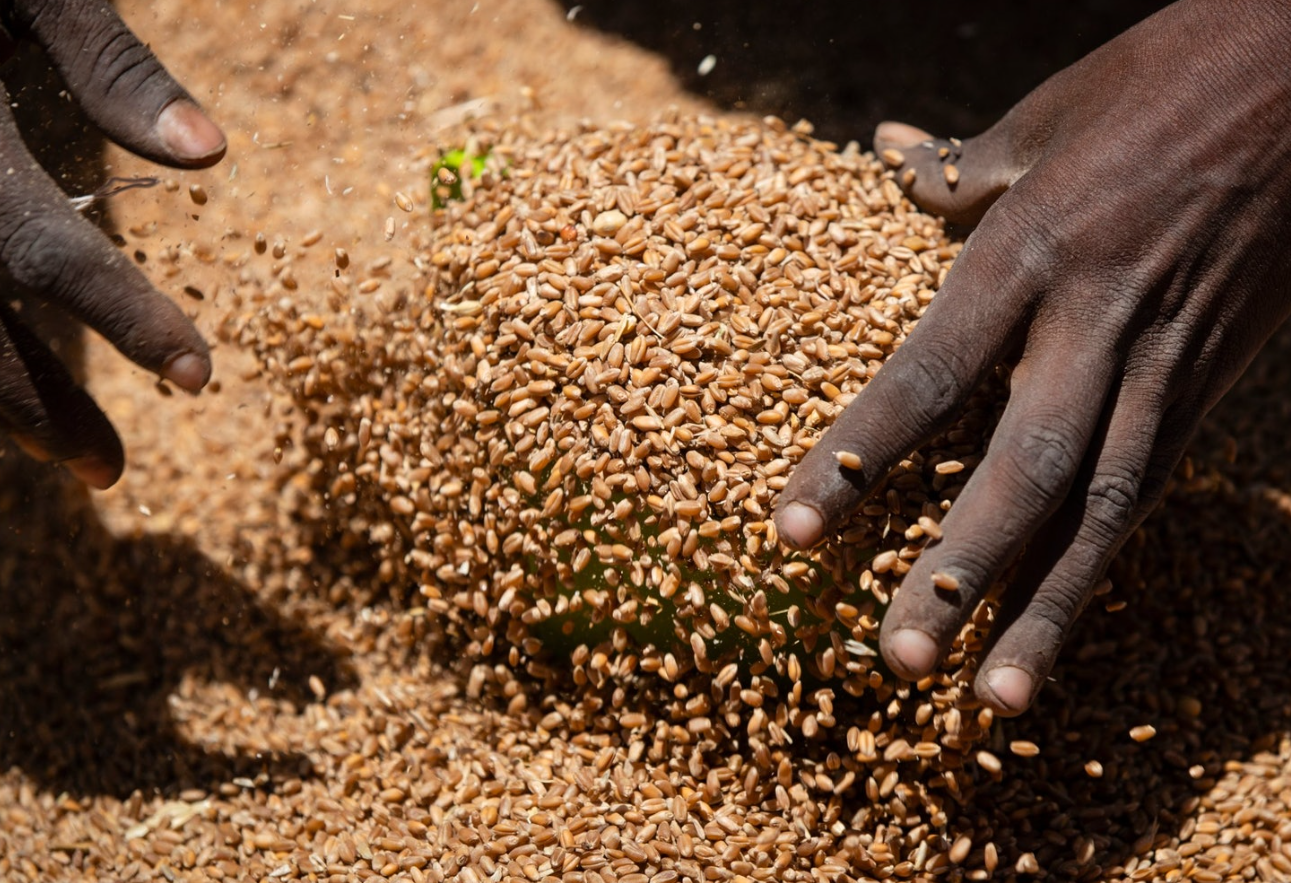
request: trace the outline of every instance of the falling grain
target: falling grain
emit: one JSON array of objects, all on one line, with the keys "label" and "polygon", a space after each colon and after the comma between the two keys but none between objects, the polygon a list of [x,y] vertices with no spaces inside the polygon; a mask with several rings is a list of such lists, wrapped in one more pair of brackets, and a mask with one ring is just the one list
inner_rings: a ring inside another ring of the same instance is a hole
[{"label": "falling grain", "polygon": [[1155,737],[1157,733],[1156,727],[1150,725],[1141,725],[1133,727],[1129,730],[1129,734],[1132,740],[1136,742],[1145,742]]},{"label": "falling grain", "polygon": [[1015,755],[1028,758],[1037,756],[1040,752],[1039,748],[1035,743],[1024,740],[1015,740],[1009,743],[1010,751]]},{"label": "falling grain", "polygon": [[998,757],[989,751],[982,750],[977,752],[975,756],[978,764],[989,773],[993,775],[999,774],[1002,770],[1002,765]]}]

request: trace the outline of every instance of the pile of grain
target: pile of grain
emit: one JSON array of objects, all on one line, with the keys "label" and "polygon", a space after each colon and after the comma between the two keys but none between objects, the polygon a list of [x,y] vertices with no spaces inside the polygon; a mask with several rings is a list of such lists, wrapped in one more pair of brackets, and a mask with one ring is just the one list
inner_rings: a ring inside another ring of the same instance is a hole
[{"label": "pile of grain", "polygon": [[[901,825],[941,824],[943,802],[958,796],[965,759],[989,722],[967,689],[982,620],[970,626],[941,671],[917,685],[899,684],[882,668],[873,649],[882,609],[980,456],[989,401],[977,403],[961,426],[900,465],[885,490],[837,537],[809,557],[784,553],[769,518],[788,472],[907,334],[957,254],[938,221],[913,209],[873,157],[814,141],[806,129],[685,117],[642,127],[536,135],[522,128],[474,132],[469,153],[489,157],[480,181],[464,175],[466,198],[442,211],[416,259],[426,268],[426,291],[388,295],[371,325],[342,325],[288,308],[262,311],[238,335],[261,346],[266,364],[312,419],[299,439],[318,539],[377,562],[377,576],[405,594],[417,589],[429,611],[459,625],[469,657],[505,659],[505,668],[554,683],[566,669],[576,690],[658,693],[660,716],[648,730],[658,757],[675,741],[747,751],[749,791],[767,799],[785,754],[835,756],[829,770],[808,783],[807,793],[868,792]],[[622,723],[645,734],[651,718],[631,714]],[[353,297],[379,287],[360,281]],[[565,725],[558,710],[543,725]]]}]

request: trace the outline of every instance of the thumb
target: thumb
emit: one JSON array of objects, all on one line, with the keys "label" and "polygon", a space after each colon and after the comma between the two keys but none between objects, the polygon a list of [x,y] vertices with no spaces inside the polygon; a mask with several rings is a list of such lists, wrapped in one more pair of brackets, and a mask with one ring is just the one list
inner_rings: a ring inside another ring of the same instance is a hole
[{"label": "thumb", "polygon": [[924,130],[900,122],[883,122],[877,127],[874,137],[874,149],[887,166],[896,170],[897,180],[916,204],[926,211],[941,215],[953,223],[975,225],[1021,173],[1006,140],[996,134],[997,128],[967,140],[935,138]]},{"label": "thumb", "polygon": [[14,0],[4,19],[16,35],[33,39],[42,46],[89,118],[112,140],[142,157],[167,165],[192,168],[212,165],[223,156],[227,143],[220,129],[204,114],[189,94],[174,80],[150,50],[130,30],[106,1],[100,0]]}]

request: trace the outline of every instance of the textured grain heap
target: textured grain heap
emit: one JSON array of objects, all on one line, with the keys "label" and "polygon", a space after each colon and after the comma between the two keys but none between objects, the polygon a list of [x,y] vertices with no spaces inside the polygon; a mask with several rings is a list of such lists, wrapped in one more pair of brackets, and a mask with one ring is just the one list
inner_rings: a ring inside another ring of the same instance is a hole
[{"label": "textured grain heap", "polygon": [[[869,162],[782,131],[690,120],[651,128],[515,139],[503,135],[492,153],[494,169],[467,203],[453,209],[425,255],[436,271],[427,292],[432,307],[410,306],[408,319],[427,329],[430,348],[405,370],[414,381],[404,414],[366,414],[417,453],[376,479],[396,516],[405,515],[408,571],[434,605],[502,614],[497,633],[523,648],[532,636],[592,643],[620,626],[640,645],[658,648],[642,661],[677,676],[662,654],[680,644],[702,671],[743,655],[753,675],[787,662],[776,651],[804,645],[804,667],[812,676],[847,680],[853,693],[863,692],[872,665],[848,643],[862,646],[874,636],[876,604],[886,602],[886,573],[901,572],[926,521],[943,511],[918,474],[923,464],[906,464],[905,494],[856,523],[845,541],[811,560],[787,560],[777,546],[770,514],[788,471],[900,340],[929,297],[952,254],[933,219],[897,210],[901,197]],[[885,540],[896,554],[886,554],[856,583]],[[339,444],[338,468],[358,452]]]},{"label": "textured grain heap", "polygon": [[[378,329],[337,330],[314,317],[260,317],[290,333],[257,334],[279,345],[267,355],[317,421],[305,435],[316,512],[347,548],[369,543],[385,580],[419,587],[430,610],[460,618],[474,654],[552,661],[542,646],[572,655],[576,681],[628,678],[636,668],[675,683],[691,671],[720,676],[731,695],[720,711],[781,743],[787,726],[811,738],[835,725],[835,691],[889,705],[895,687],[877,665],[872,644],[892,587],[932,533],[980,449],[986,412],[974,409],[964,427],[901,465],[883,493],[837,539],[810,557],[784,554],[769,518],[789,470],[906,335],[956,254],[937,221],[914,211],[871,157],[837,150],[774,122],[759,126],[687,118],[643,128],[559,134],[479,133],[472,150],[489,157],[484,176],[436,219],[436,231],[419,256],[429,276],[425,292],[386,301]],[[941,675],[920,686],[932,702],[915,723],[900,703],[883,717],[897,723],[892,757],[930,759],[973,738],[944,720],[964,681],[964,654],[956,652]]]},{"label": "textured grain heap", "polygon": [[[962,641],[941,672],[915,687],[898,683],[881,668],[873,649],[879,619],[894,586],[936,527],[981,449],[989,408],[976,406],[958,429],[901,465],[887,488],[833,541],[810,556],[789,555],[778,545],[770,517],[788,472],[911,329],[957,252],[937,220],[914,211],[873,157],[812,140],[807,128],[686,118],[644,127],[536,135],[521,128],[472,133],[467,154],[488,157],[481,178],[440,172],[433,184],[464,184],[464,199],[441,211],[413,260],[425,270],[425,292],[382,292],[382,280],[337,277],[333,305],[343,317],[351,293],[376,295],[375,311],[352,310],[353,326],[297,312],[289,302],[261,313],[238,333],[263,349],[265,364],[289,386],[312,423],[300,436],[307,520],[349,560],[376,560],[375,575],[459,627],[470,656],[499,658],[554,688],[569,682],[588,696],[628,689],[656,698],[659,715],[625,714],[623,726],[650,732],[660,758],[675,740],[720,750],[747,746],[749,790],[773,778],[795,738],[818,742],[830,769],[806,787],[833,795],[857,788],[895,807],[877,811],[917,827],[960,790],[960,769],[989,721],[965,688],[972,670]],[[547,729],[563,725],[575,701],[542,719]]]}]

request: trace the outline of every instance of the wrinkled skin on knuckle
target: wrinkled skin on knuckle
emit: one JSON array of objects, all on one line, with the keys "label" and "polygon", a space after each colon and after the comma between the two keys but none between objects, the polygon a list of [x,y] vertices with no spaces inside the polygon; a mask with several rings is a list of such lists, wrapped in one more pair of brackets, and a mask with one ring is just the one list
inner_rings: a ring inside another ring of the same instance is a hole
[{"label": "wrinkled skin on knuckle", "polygon": [[905,392],[894,399],[895,418],[910,426],[928,430],[945,421],[966,398],[976,380],[975,372],[960,349],[971,344],[961,343],[938,334],[917,341],[914,337],[904,346],[912,348],[899,360],[884,367],[890,374],[887,380]]},{"label": "wrinkled skin on knuckle", "polygon": [[91,23],[96,32],[91,42],[99,49],[95,57],[85,59],[83,68],[79,73],[87,80],[92,78],[101,82],[103,92],[126,99],[152,89],[168,87],[170,81],[152,53],[117,22],[110,19],[96,19]]},{"label": "wrinkled skin on knuckle", "polygon": [[1125,466],[1104,466],[1091,480],[1086,493],[1087,500],[1086,504],[1089,526],[1107,546],[1118,546],[1136,522],[1135,516],[1140,509],[1140,493],[1143,482],[1141,477],[1143,470]]},{"label": "wrinkled skin on knuckle", "polygon": [[[49,292],[73,275],[75,261],[75,245],[69,241],[66,220],[39,210],[6,219],[9,223],[0,222],[0,263],[18,283],[36,291]],[[13,209],[8,206],[0,206],[0,215],[9,215]]]},{"label": "wrinkled skin on knuckle", "polygon": [[[19,29],[45,48],[52,64],[59,70],[76,100],[109,136],[133,149],[144,149],[146,156],[158,153],[156,149],[148,150],[146,134],[159,110],[187,93],[173,81],[150,49],[138,39],[108,3],[95,0],[46,0],[19,4],[13,15],[20,20]],[[151,158],[164,160],[164,154]]]},{"label": "wrinkled skin on knuckle", "polygon": [[[1051,575],[1042,588],[1030,601],[1027,608],[1028,623],[1030,630],[1026,649],[1038,659],[1051,660],[1065,639],[1075,621],[1083,610],[1091,594],[1087,587],[1076,584],[1060,575]],[[1033,672],[1041,676],[1047,675],[1047,670]]]},{"label": "wrinkled skin on knuckle", "polygon": [[1066,417],[1049,414],[1042,417],[1043,422],[1034,421],[1018,429],[1000,442],[1005,448],[1001,453],[1005,467],[1004,477],[1015,490],[1014,499],[1017,503],[1049,508],[1059,501],[1071,484],[1084,455],[1081,432],[1067,423]]}]

